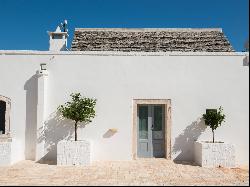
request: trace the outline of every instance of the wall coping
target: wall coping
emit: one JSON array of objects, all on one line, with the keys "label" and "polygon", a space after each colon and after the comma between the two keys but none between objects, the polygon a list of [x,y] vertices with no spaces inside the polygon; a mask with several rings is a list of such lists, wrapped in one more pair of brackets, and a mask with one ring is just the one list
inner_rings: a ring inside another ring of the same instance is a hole
[{"label": "wall coping", "polygon": [[98,56],[249,56],[249,52],[131,52],[111,51],[46,51],[26,50],[0,50],[0,55],[77,55]]}]

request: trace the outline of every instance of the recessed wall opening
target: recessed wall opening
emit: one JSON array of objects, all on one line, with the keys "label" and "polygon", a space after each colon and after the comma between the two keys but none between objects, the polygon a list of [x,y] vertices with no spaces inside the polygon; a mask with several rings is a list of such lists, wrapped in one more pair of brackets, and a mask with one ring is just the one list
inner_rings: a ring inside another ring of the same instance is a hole
[{"label": "recessed wall opening", "polygon": [[133,102],[133,148],[132,152],[133,156],[133,159],[140,158],[162,158],[171,159],[171,101],[168,99],[134,99]]},{"label": "recessed wall opening", "polygon": [[10,135],[10,106],[11,102],[9,98],[0,95],[0,137],[6,138],[7,136],[7,139]]},{"label": "recessed wall opening", "polygon": [[52,39],[62,39],[64,37],[60,34],[54,34],[53,36],[52,34]]},{"label": "recessed wall opening", "polygon": [[5,134],[5,120],[6,106],[6,102],[2,101],[0,101],[0,135]]}]

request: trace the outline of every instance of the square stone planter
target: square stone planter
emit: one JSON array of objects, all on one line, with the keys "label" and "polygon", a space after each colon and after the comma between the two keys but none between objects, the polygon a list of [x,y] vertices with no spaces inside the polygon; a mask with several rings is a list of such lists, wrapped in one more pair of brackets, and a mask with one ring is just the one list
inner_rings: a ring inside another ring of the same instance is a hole
[{"label": "square stone planter", "polygon": [[203,167],[230,167],[235,167],[235,149],[233,145],[232,144],[220,143],[216,143],[201,141],[196,141],[198,142],[194,142],[194,148],[195,154],[194,152],[195,161],[197,164]]},{"label": "square stone planter", "polygon": [[11,139],[4,139],[0,138],[0,166],[7,166],[11,165]]},{"label": "square stone planter", "polygon": [[86,166],[90,165],[90,142],[86,140],[74,141],[67,141],[63,140],[63,141],[58,142],[57,147],[57,165],[66,165],[71,166],[73,165]]}]

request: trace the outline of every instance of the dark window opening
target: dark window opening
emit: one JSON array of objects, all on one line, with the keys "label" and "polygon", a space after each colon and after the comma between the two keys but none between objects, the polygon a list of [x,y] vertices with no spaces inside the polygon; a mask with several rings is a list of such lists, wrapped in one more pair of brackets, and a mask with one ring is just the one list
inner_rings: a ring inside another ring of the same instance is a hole
[{"label": "dark window opening", "polygon": [[0,135],[3,134],[5,134],[5,118],[6,106],[6,102],[2,101],[0,101]]},{"label": "dark window opening", "polygon": [[53,36],[52,34],[52,39],[62,39],[64,37],[62,35],[58,34],[54,34]]}]

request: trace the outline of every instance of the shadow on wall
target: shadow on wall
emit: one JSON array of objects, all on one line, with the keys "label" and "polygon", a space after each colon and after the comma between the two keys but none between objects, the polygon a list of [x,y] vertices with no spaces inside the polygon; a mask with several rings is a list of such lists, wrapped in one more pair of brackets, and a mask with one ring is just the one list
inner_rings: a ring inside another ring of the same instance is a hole
[{"label": "shadow on wall", "polygon": [[42,159],[37,162],[41,163],[52,164],[52,165],[56,164],[57,156],[57,143],[62,140],[68,140],[72,139],[74,132],[74,125],[73,121],[63,118],[58,111],[56,111],[50,115],[47,121],[45,121],[43,131],[40,131],[41,129],[38,131],[43,133],[40,134],[38,138],[38,143],[40,143],[44,142],[45,144],[44,148],[45,154],[45,155]]},{"label": "shadow on wall", "polygon": [[173,160],[176,161],[184,161],[193,162],[194,160],[194,147],[193,145],[194,143],[205,130],[207,127],[205,124],[204,119],[202,118],[198,119],[200,120],[195,121],[190,125],[186,127],[182,134],[175,138],[175,143],[173,147],[173,153],[179,155]]},{"label": "shadow on wall", "polygon": [[249,56],[245,56],[243,60],[243,66],[249,66]]},{"label": "shadow on wall", "polygon": [[109,129],[109,130],[104,133],[106,134],[103,134],[103,138],[110,138],[116,134],[116,131],[114,131],[111,129]]},{"label": "shadow on wall", "polygon": [[37,82],[37,77],[38,76],[34,75],[28,80],[27,80],[24,86],[24,90],[26,90],[26,118],[25,137],[25,159],[28,160],[35,160],[36,156],[36,148],[37,132],[37,128],[36,124],[37,122],[37,101],[38,97],[37,88],[38,87]]}]

